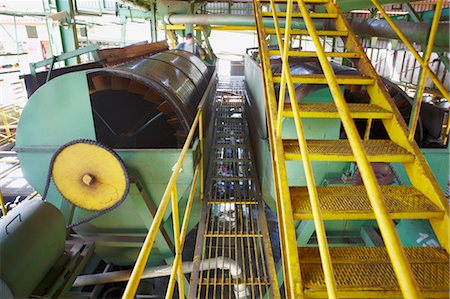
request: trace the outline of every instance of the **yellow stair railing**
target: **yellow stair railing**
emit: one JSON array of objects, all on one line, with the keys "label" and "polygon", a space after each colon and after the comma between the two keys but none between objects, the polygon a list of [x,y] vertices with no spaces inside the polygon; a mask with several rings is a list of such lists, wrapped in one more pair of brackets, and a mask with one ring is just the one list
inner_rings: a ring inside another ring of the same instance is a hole
[{"label": "yellow stair railing", "polygon": [[[165,212],[170,200],[172,208],[172,214],[174,235],[175,253],[172,270],[165,298],[173,298],[173,294],[175,289],[175,282],[178,281],[178,293],[180,299],[185,298],[184,291],[184,276],[182,266],[182,253],[185,242],[188,227],[189,217],[196,191],[197,180],[200,180],[200,200],[203,194],[203,110],[200,106],[197,113],[185,142],[168,183],[163,196],[141,249],[122,298],[134,298],[153,246],[155,238],[162,223]],[[178,176],[182,168],[184,160],[197,130],[199,130],[200,148],[200,157],[195,170],[183,220],[180,229],[179,204],[176,185]]]},{"label": "yellow stair railing", "polygon": [[21,108],[17,105],[7,105],[9,106],[0,107],[0,111],[1,119],[0,124],[2,124],[2,128],[0,130],[0,144],[8,142],[15,142],[15,133],[11,130],[16,127],[19,120]]},{"label": "yellow stair railing", "polygon": [[[347,214],[341,211],[334,216],[332,211],[325,211],[328,219],[376,219],[402,295],[406,298],[421,298],[422,294],[410,264],[414,251],[405,251],[396,232],[392,217],[424,219],[428,218],[443,248],[449,250],[448,233],[449,221],[446,200],[413,137],[421,103],[417,104],[410,134],[404,121],[335,1],[323,0],[295,0],[300,12],[293,12],[294,0],[253,0],[265,94],[267,120],[274,178],[285,281],[287,298],[300,298],[305,296],[304,288],[307,283],[302,280],[300,262],[297,254],[304,255],[306,251],[295,248],[295,232],[292,219],[313,219],[315,226],[326,292],[326,298],[365,296],[370,290],[374,296],[398,296],[398,293],[382,290],[378,292],[360,287],[353,290],[339,290],[334,274],[333,263],[341,254],[339,250],[330,251],[328,247],[322,212],[321,194],[340,196],[335,189],[324,187],[316,188],[311,160],[326,161],[356,161],[366,189],[367,205],[357,213]],[[302,117],[319,117],[340,118],[348,140],[328,141],[307,141],[302,126]],[[400,186],[396,188],[380,188],[370,162],[402,162],[413,186]],[[294,84],[328,84],[335,104],[298,104]],[[317,57],[324,75],[291,75],[288,57]],[[299,192],[300,188],[290,188],[286,171],[285,159],[302,160],[308,192]],[[329,61],[328,57],[343,57],[358,60],[357,67],[362,76],[336,76]],[[366,86],[370,104],[348,104],[340,87],[345,84]],[[296,34],[309,35],[317,51],[290,51],[291,36]],[[344,43],[348,52],[325,52],[319,36],[345,37]],[[401,195],[413,194],[423,202],[412,210],[405,206],[398,213],[393,213],[392,202],[403,200]],[[430,49],[422,59],[414,49],[413,54],[425,70],[423,76],[429,75],[444,96],[449,93],[428,67]],[[297,142],[281,140],[282,122],[285,117],[293,117],[297,135]],[[380,119],[391,140],[370,140],[372,119]],[[317,30],[312,18],[328,18],[334,20],[335,30]],[[294,212],[292,202],[299,200],[299,196],[309,196],[309,212],[299,213],[297,204]],[[282,66],[281,75],[272,74],[269,56],[281,56]],[[361,139],[353,118],[367,118],[366,134]],[[303,19],[307,29],[291,29],[292,16]],[[268,50],[266,36],[276,34],[278,50]],[[306,4],[325,5],[326,13],[310,12]],[[439,14],[435,14],[429,42],[434,40]],[[266,28],[263,21],[265,16],[273,18],[275,28]],[[448,254],[444,253],[443,257],[439,255],[436,263],[444,267],[448,260]],[[347,258],[357,260],[363,251],[348,250],[353,255]],[[340,152],[326,152],[330,145],[340,147]],[[277,11],[276,4],[287,4],[284,12]],[[274,86],[278,82],[280,86],[278,102]],[[286,84],[291,104],[285,104]],[[268,3],[270,10],[262,12],[262,5]],[[285,18],[284,29],[280,25],[280,17]],[[428,204],[433,206],[432,212],[423,207]],[[381,251],[371,250],[372,254],[383,255]],[[383,12],[376,0],[372,0],[376,7]],[[437,8],[442,8],[442,1],[438,0]],[[358,187],[347,191],[361,192]],[[435,291],[441,296],[446,292]],[[417,99],[421,99],[420,87]],[[297,215],[312,215],[304,218]],[[357,195],[353,200],[361,200]],[[434,290],[425,290],[433,294]],[[315,147],[312,154],[308,152]]]},{"label": "yellow stair railing", "polygon": [[286,294],[288,298],[302,298],[302,285],[300,272],[298,271],[300,267],[297,252],[297,248],[295,242],[295,229],[292,221],[290,221],[292,213],[292,209],[287,178],[283,147],[281,138],[275,134],[275,130],[277,111],[277,104],[275,98],[275,93],[270,65],[270,59],[268,55],[268,48],[265,35],[261,9],[261,2],[257,0],[253,1],[261,63],[262,70],[263,74],[266,112],[272,165],[274,176],[275,191],[280,238],[284,275],[284,282]]}]

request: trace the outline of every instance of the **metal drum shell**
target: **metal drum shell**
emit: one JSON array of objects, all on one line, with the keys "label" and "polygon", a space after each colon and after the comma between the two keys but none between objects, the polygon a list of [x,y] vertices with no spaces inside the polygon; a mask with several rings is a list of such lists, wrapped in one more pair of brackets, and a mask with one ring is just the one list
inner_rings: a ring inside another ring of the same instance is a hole
[{"label": "metal drum shell", "polygon": [[204,93],[209,82],[209,75],[207,66],[196,56],[186,51],[174,50],[170,50],[147,57],[141,58],[113,67],[92,70],[87,72],[89,77],[102,76],[116,76],[122,78],[126,78],[144,85],[158,93],[164,100],[168,102],[182,123],[184,130],[188,131],[192,122],[195,117],[197,107]]}]

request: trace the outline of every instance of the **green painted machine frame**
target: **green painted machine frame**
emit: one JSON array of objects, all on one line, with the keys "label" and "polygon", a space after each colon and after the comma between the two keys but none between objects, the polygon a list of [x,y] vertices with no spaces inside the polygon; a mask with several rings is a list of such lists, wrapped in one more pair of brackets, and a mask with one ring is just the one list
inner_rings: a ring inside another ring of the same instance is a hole
[{"label": "green painted machine frame", "polygon": [[[85,70],[58,77],[46,83],[45,88],[38,89],[30,99],[23,112],[18,128],[18,135],[16,148],[25,177],[41,195],[44,191],[50,160],[53,154],[61,145],[76,139],[96,139],[90,101],[88,83]],[[95,219],[88,223],[75,227],[75,231],[84,238],[95,242],[95,253],[107,262],[119,265],[131,265],[135,261],[144,238],[153,219],[153,214],[159,204],[166,186],[172,173],[172,168],[179,156],[181,149],[142,149],[130,150],[116,150],[125,163],[131,178],[130,191],[126,200],[116,209]],[[164,264],[173,258],[173,240],[171,211],[169,210],[164,216],[163,226],[155,240],[155,249],[149,262],[150,266]],[[186,156],[178,181],[178,195],[181,206],[180,214],[183,214],[195,167],[198,162],[199,152],[198,141],[195,141]],[[52,182],[46,200],[61,210],[65,216],[67,222],[76,222],[90,216],[92,212],[75,208],[60,195]],[[189,224],[189,230],[199,222],[201,208],[196,206],[199,202],[195,200]],[[52,117],[47,116],[52,112]]]}]

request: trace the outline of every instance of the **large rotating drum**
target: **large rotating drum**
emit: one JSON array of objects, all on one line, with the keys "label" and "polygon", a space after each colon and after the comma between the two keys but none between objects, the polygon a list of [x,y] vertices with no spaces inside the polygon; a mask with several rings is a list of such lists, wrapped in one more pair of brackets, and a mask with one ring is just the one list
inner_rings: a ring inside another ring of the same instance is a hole
[{"label": "large rotating drum", "polygon": [[161,148],[181,146],[188,132],[196,113],[196,109],[209,81],[208,70],[205,64],[197,57],[185,51],[174,50],[157,54],[114,67],[96,70],[88,72],[89,88],[97,140],[101,141],[114,148]]},{"label": "large rotating drum", "polygon": [[[32,95],[23,112],[17,130],[16,149],[25,178],[42,195],[44,191],[52,156],[61,146],[74,140],[83,139],[97,141],[113,149],[123,161],[130,178],[130,189],[127,197],[117,208],[75,228],[76,233],[96,238],[96,253],[106,261],[127,266],[133,263],[152,218],[152,213],[158,206],[183,144],[195,117],[200,100],[214,88],[207,88],[216,81],[212,76],[213,70],[197,57],[185,51],[172,50],[133,60],[116,66],[68,73],[54,78],[43,85]],[[198,143],[194,142],[187,154],[178,180],[179,200],[183,200],[186,191],[190,186],[198,156]],[[68,220],[71,214],[71,204],[64,200],[52,182],[46,199],[61,210]],[[166,236],[157,236],[157,250],[151,262],[157,265],[167,256],[172,255],[170,242],[166,243]],[[94,212],[76,207],[71,224],[93,216]],[[86,165],[86,156],[79,154],[71,157],[68,165]],[[81,169],[89,173],[90,169]]]}]

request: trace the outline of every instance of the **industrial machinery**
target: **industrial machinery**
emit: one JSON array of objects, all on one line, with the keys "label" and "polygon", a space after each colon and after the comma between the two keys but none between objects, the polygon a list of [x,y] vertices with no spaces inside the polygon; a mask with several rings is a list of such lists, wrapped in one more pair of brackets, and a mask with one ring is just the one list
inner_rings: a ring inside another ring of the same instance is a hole
[{"label": "industrial machinery", "polygon": [[[65,218],[60,217],[54,227],[70,227],[77,236],[68,239],[96,244],[88,258],[93,254],[105,262],[120,266],[132,265],[139,251],[140,245],[162,197],[166,184],[195,117],[196,109],[202,98],[208,99],[213,95],[215,82],[214,67],[207,65],[194,55],[184,51],[166,51],[114,66],[68,73],[59,76],[43,85],[34,92],[22,114],[16,147],[25,177],[44,198],[46,206],[50,203],[61,211]],[[186,202],[195,167],[199,160],[199,140],[194,140],[185,160],[178,181],[179,202]],[[166,224],[161,228],[156,241],[158,253],[152,256],[149,265],[159,265],[169,260],[174,248],[174,241],[166,231],[171,231],[170,215],[166,215]],[[15,219],[13,213],[7,215],[12,218],[10,228],[25,221],[22,210],[27,208],[25,202],[16,209],[19,220]],[[15,298],[31,295],[32,288],[19,293],[13,292]],[[61,255],[64,242],[55,248]],[[45,265],[50,266],[56,261],[52,260]],[[40,275],[35,280],[43,279]],[[65,168],[71,164],[70,170]]]},{"label": "industrial machinery", "polygon": [[[159,297],[200,298],[447,298],[450,290],[448,198],[443,193],[449,182],[448,110],[429,103],[418,104],[392,81],[377,74],[355,34],[366,35],[368,25],[382,36],[400,32],[378,1],[278,0],[252,0],[253,15],[241,18],[189,13],[202,11],[202,4],[177,1],[134,1],[142,7],[159,12],[170,40],[175,43],[174,33],[194,29],[207,45],[208,31],[216,26],[254,26],[259,47],[244,57],[243,76],[219,78],[213,65],[186,51],[168,50],[166,41],[98,52],[96,62],[43,72],[26,76],[30,97],[19,122],[15,147],[25,177],[42,197],[21,202],[0,220],[1,259],[9,265],[0,269],[0,297],[111,298]],[[347,18],[343,11],[372,3],[385,18],[379,22],[393,27],[382,31],[382,25]],[[427,66],[428,48],[423,59],[403,34],[400,38],[413,53],[444,99],[449,99],[448,90]],[[410,31],[405,34],[420,44],[433,43],[437,32],[442,35],[437,48],[446,48],[443,26],[437,26],[440,14],[434,14],[430,41]],[[307,47],[300,42],[305,36],[311,44]],[[426,88],[421,80],[418,95]],[[326,48],[330,37],[334,46]]]}]

